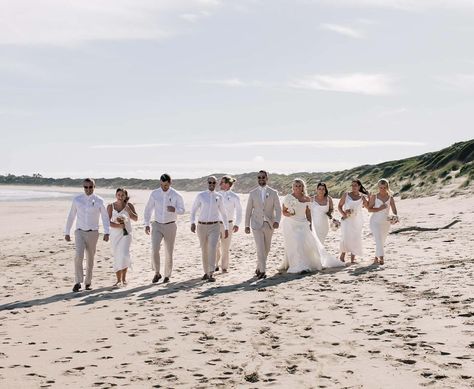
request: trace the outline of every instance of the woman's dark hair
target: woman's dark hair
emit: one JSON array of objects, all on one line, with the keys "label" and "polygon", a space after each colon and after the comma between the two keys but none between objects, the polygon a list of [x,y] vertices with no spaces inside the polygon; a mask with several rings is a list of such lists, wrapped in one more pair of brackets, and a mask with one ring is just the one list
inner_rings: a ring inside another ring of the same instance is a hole
[{"label": "woman's dark hair", "polygon": [[325,195],[323,196],[327,197],[329,192],[328,191],[326,184],[323,182],[319,182],[317,185],[317,189],[321,188],[319,187],[324,187],[325,189]]},{"label": "woman's dark hair", "polygon": [[367,195],[369,195],[369,193],[365,187],[364,187],[359,179],[353,179],[352,181],[354,184],[354,182],[358,184],[359,188],[359,191],[364,194]]},{"label": "woman's dark hair", "polygon": [[122,188],[117,188],[116,190],[116,194],[120,192],[122,192],[126,195],[125,196],[124,202],[127,203],[129,201],[130,197],[129,198],[128,193],[126,189]]},{"label": "woman's dark hair", "polygon": [[225,183],[230,185],[231,188],[232,186],[236,180],[236,179],[228,175],[226,175],[222,177],[221,180],[225,182]]},{"label": "woman's dark hair", "polygon": [[160,180],[162,182],[167,182],[171,183],[171,178],[169,174],[165,173],[161,175]]}]

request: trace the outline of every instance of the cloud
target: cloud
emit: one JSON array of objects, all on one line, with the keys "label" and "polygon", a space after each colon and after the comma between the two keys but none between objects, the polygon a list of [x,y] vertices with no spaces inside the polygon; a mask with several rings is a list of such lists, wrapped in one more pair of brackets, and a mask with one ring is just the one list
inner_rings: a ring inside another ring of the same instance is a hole
[{"label": "cloud", "polygon": [[158,40],[174,35],[178,33],[180,15],[197,15],[201,17],[218,8],[221,3],[217,1],[189,0],[162,0],[158,1],[146,0],[71,0],[67,1],[59,0],[18,0],[12,1],[0,0],[0,44],[17,45],[64,45],[68,46],[91,41],[104,40]]},{"label": "cloud", "polygon": [[451,89],[463,91],[474,91],[474,74],[455,74],[453,75],[436,77],[438,82],[443,89]]},{"label": "cloud", "polygon": [[408,112],[408,109],[404,107],[399,107],[401,108],[384,109],[380,109],[378,113],[379,118],[380,117],[393,116],[402,114]]},{"label": "cloud", "polygon": [[112,145],[94,145],[89,148],[94,149],[131,149],[150,148],[154,148],[167,147],[172,145],[168,143],[150,143],[148,144],[134,144]]},{"label": "cloud", "polygon": [[[357,148],[372,147],[395,146],[424,146],[426,143],[419,142],[394,140],[382,141],[346,140],[322,140],[318,141],[310,140],[277,140],[275,141],[260,141],[238,142],[225,142],[215,143],[211,142],[203,143],[187,143],[183,144],[163,143],[150,143],[119,145],[94,145],[89,147],[93,149],[130,149],[151,148],[174,147],[200,148],[203,147],[228,148],[242,148],[265,147],[293,147],[332,148]],[[258,155],[252,160],[259,162],[264,160],[263,156]]]},{"label": "cloud", "polygon": [[474,2],[471,0],[316,0],[317,3],[327,4],[332,6],[363,7],[386,8],[408,11],[420,11],[430,9],[470,9],[474,10]]},{"label": "cloud", "polygon": [[393,146],[422,146],[426,143],[407,141],[369,141],[347,140],[323,140],[319,141],[307,140],[281,140],[277,141],[262,141],[240,142],[216,143],[207,144],[208,147],[219,147],[238,148],[261,147],[292,147],[296,146],[301,147],[324,148],[357,148],[370,147]]},{"label": "cloud", "polygon": [[261,82],[257,81],[243,81],[238,78],[231,78],[227,79],[207,80],[202,80],[200,81],[201,83],[218,85],[222,86],[231,87],[259,87],[264,85]]},{"label": "cloud", "polygon": [[296,79],[289,83],[289,86],[293,88],[316,90],[342,92],[377,96],[380,95],[389,95],[394,93],[393,85],[394,81],[392,77],[382,74],[370,74],[355,73],[351,74],[320,74],[312,75]]},{"label": "cloud", "polygon": [[324,30],[330,31],[346,36],[353,38],[359,39],[364,38],[364,34],[361,32],[353,28],[346,26],[336,24],[332,24],[324,23],[326,24],[321,24],[320,28]]}]

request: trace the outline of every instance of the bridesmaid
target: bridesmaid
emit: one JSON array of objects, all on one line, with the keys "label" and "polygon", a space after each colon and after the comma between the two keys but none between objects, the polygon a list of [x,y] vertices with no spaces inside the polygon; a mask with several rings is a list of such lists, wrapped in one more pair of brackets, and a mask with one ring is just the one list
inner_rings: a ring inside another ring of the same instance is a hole
[{"label": "bridesmaid", "polygon": [[340,247],[341,251],[340,260],[344,262],[346,252],[351,252],[351,263],[355,263],[355,257],[363,255],[362,242],[363,217],[362,208],[368,206],[367,198],[364,196],[369,194],[362,184],[359,179],[353,179],[351,186],[351,192],[344,193],[339,202],[338,209],[342,216],[341,227],[341,240]]},{"label": "bridesmaid", "polygon": [[311,204],[311,209],[312,221],[313,229],[321,243],[323,243],[328,234],[329,228],[329,222],[332,217],[332,214],[334,210],[333,201],[331,197],[329,196],[327,187],[324,182],[317,183],[316,194],[312,199]]},{"label": "bridesmaid", "polygon": [[375,240],[376,246],[374,264],[384,264],[384,245],[390,229],[389,212],[391,208],[394,215],[397,216],[397,211],[395,203],[390,191],[388,179],[380,179],[378,182],[378,193],[370,196],[368,207],[368,211],[372,214],[370,218],[370,229]]},{"label": "bridesmaid", "polygon": [[127,271],[131,264],[130,247],[132,239],[132,229],[131,220],[137,221],[138,217],[133,204],[129,203],[129,199],[127,191],[121,187],[116,190],[116,201],[108,205],[107,209],[110,220],[111,231],[110,238],[114,262],[113,267],[116,274],[117,280],[114,286],[118,287],[121,283],[124,287],[127,283],[126,278]]}]

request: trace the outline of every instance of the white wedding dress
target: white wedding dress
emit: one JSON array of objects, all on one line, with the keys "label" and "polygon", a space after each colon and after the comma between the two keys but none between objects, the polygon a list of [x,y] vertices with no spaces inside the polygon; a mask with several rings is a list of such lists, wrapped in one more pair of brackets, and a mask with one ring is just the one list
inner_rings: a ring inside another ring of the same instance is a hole
[{"label": "white wedding dress", "polygon": [[118,217],[122,216],[125,220],[125,227],[129,235],[124,235],[123,229],[117,228],[111,228],[110,238],[113,257],[113,268],[115,272],[131,267],[132,261],[131,262],[130,248],[132,240],[132,227],[129,214],[125,209],[119,212],[115,208],[112,203],[112,216],[111,221],[116,222]]},{"label": "white wedding dress", "polygon": [[344,211],[351,210],[351,213],[349,217],[341,221],[341,237],[340,250],[345,253],[349,251],[352,255],[363,256],[362,238],[362,232],[364,220],[363,217],[363,202],[362,197],[357,200],[353,200],[348,193],[347,193],[343,209]]},{"label": "white wedding dress", "polygon": [[315,233],[311,231],[309,222],[306,218],[306,210],[310,203],[302,203],[298,201],[290,194],[283,199],[283,204],[288,208],[295,211],[295,215],[288,217],[284,217],[282,225],[285,248],[285,258],[279,269],[285,270],[289,273],[299,273],[305,271],[313,271],[331,267],[340,267],[345,266],[345,264],[327,253]]},{"label": "white wedding dress", "polygon": [[370,229],[374,237],[376,244],[376,251],[375,255],[378,257],[384,256],[384,245],[390,229],[390,223],[388,220],[390,209],[390,196],[384,203],[377,195],[376,197],[374,207],[380,208],[385,203],[387,206],[387,208],[377,212],[372,213],[370,220]]},{"label": "white wedding dress", "polygon": [[329,218],[327,214],[329,211],[329,199],[326,199],[326,205],[321,205],[314,200],[311,203],[311,212],[313,228],[321,243],[323,243],[327,236],[329,231]]}]

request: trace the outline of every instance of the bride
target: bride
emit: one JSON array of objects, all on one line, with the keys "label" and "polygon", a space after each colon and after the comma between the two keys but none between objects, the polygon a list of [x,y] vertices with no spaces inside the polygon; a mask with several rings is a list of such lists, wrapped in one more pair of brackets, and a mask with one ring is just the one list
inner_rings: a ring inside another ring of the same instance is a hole
[{"label": "bride", "polygon": [[293,180],[292,193],[286,196],[283,201],[283,214],[285,217],[283,223],[283,232],[285,247],[285,258],[280,269],[285,270],[289,273],[303,273],[311,271],[320,270],[324,267],[334,267],[345,266],[345,264],[336,258],[329,255],[326,251],[314,232],[310,228],[311,223],[310,200],[306,193],[305,182],[301,179]]}]

